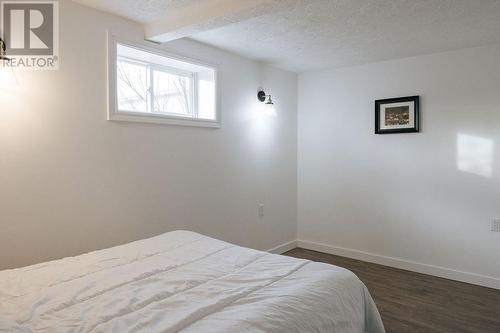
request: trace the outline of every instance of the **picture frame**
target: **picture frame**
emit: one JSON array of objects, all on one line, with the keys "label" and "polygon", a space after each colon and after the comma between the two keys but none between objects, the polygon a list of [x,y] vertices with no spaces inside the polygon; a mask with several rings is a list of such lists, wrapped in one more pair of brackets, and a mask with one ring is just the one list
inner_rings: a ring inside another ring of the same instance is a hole
[{"label": "picture frame", "polygon": [[409,96],[405,97],[375,100],[375,134],[415,133],[420,131],[420,100],[419,96]]}]

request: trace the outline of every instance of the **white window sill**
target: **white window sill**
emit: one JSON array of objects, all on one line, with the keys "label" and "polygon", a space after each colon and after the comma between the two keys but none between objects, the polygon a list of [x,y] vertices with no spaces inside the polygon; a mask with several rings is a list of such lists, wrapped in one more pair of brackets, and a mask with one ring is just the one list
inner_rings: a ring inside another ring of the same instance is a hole
[{"label": "white window sill", "polygon": [[114,112],[109,115],[109,120],[114,121],[136,122],[143,123],[147,123],[162,124],[184,126],[199,127],[216,128],[220,128],[220,122],[217,121],[207,120],[196,118],[190,118],[186,117],[169,115],[153,114],[141,115],[140,113],[128,112]]}]

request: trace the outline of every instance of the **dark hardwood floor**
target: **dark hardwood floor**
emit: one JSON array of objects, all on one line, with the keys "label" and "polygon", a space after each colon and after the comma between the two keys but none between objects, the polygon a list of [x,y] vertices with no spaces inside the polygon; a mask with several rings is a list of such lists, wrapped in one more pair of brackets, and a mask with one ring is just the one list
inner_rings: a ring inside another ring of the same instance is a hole
[{"label": "dark hardwood floor", "polygon": [[349,269],[357,275],[367,286],[380,311],[387,333],[404,333],[423,332],[456,333],[460,332],[477,333],[500,333],[500,291],[445,279],[384,266],[298,248],[285,253],[285,255],[328,263]]}]

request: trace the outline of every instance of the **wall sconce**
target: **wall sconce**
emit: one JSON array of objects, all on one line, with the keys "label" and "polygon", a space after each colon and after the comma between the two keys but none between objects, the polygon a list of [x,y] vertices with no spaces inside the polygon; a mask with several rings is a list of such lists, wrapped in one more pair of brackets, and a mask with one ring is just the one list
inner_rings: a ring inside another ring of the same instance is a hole
[{"label": "wall sconce", "polygon": [[6,56],[6,45],[4,41],[0,38],[0,60],[5,61],[10,61],[11,59]]},{"label": "wall sconce", "polygon": [[266,93],[262,90],[258,92],[257,96],[259,101],[265,104],[265,114],[271,117],[276,117],[277,114],[273,100],[271,95],[266,95]]},{"label": "wall sconce", "polygon": [[262,90],[258,92],[257,96],[259,101],[264,103],[267,105],[274,105],[273,101],[272,100],[272,96],[270,95],[266,95],[266,93]]}]

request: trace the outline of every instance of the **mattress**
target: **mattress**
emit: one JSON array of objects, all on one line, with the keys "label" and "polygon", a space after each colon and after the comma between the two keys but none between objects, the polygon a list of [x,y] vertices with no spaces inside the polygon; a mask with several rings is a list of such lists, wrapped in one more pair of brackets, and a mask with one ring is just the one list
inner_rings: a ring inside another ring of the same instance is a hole
[{"label": "mattress", "polygon": [[352,272],[335,266],[277,255],[241,247],[188,231],[174,231],[148,239],[65,259],[0,272],[0,332],[118,332],[310,332],[383,333],[384,329],[377,309],[366,287]]}]

